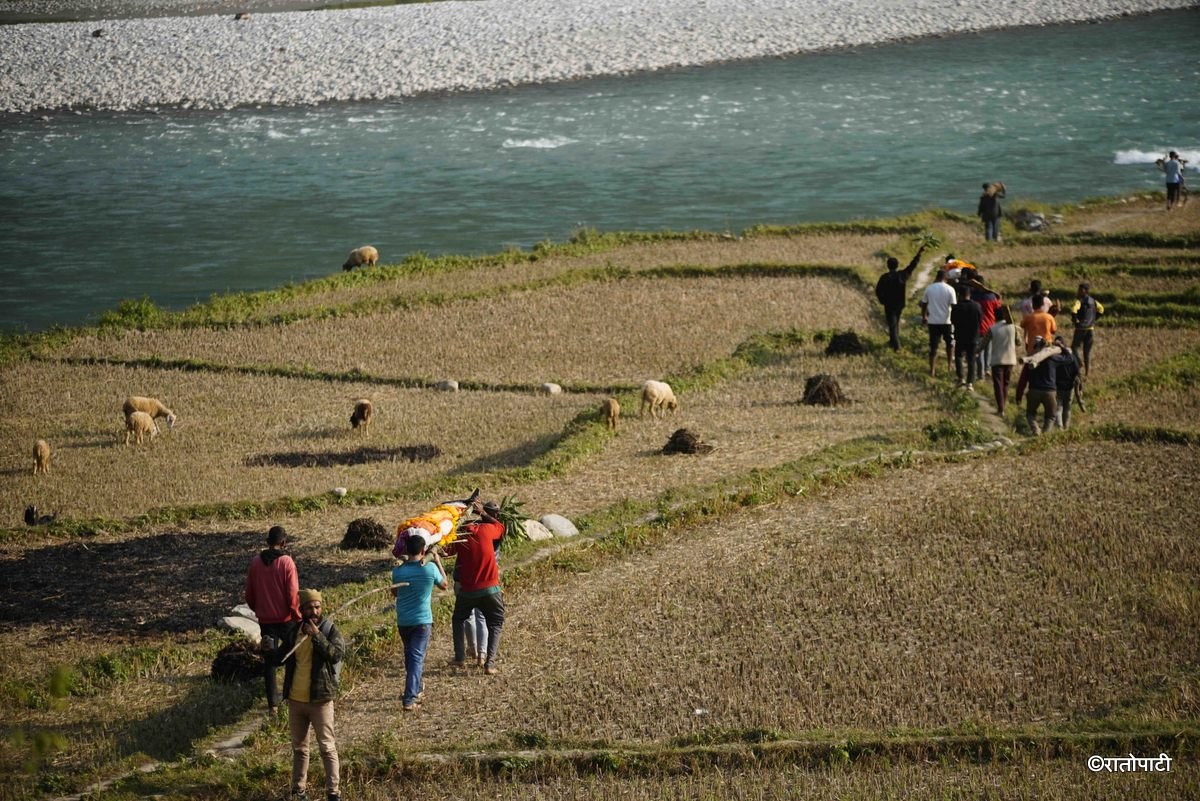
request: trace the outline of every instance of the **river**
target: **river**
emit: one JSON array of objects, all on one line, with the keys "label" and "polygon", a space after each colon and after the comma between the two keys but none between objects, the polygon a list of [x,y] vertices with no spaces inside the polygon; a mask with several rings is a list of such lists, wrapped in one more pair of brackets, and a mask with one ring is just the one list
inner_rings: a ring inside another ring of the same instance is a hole
[{"label": "river", "polygon": [[701,229],[736,232],[752,224],[876,218],[937,206],[972,214],[982,181],[1004,180],[1013,201],[1067,202],[1095,196],[1162,189],[1153,160],[1172,148],[1200,164],[1200,65],[1189,54],[1200,31],[1200,11],[1189,10],[1091,24],[1009,30],[652,74],[381,103],[148,114],[71,114],[0,119],[0,327],[10,332],[86,323],[124,299],[145,297],[174,310],[223,292],[262,289],[337,272],[351,247],[374,244],[387,264],[414,252],[475,254],[567,238],[581,225],[606,230]]}]

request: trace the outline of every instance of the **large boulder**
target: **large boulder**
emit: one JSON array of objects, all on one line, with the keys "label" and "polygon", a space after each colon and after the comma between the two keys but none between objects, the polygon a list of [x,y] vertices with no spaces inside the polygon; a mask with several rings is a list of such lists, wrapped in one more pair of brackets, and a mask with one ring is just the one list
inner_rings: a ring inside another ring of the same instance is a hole
[{"label": "large boulder", "polygon": [[524,529],[527,536],[530,541],[543,541],[551,539],[554,535],[547,527],[537,520],[528,519],[524,521]]},{"label": "large boulder", "polygon": [[571,537],[576,536],[580,533],[577,528],[569,519],[557,514],[547,514],[540,518],[541,524],[547,528],[554,536],[561,537]]}]

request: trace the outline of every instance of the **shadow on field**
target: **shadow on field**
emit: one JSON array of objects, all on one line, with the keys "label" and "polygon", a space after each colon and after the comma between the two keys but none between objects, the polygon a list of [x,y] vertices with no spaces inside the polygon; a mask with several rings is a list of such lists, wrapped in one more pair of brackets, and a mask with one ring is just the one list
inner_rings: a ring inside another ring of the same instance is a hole
[{"label": "shadow on field", "polygon": [[[245,576],[250,560],[264,545],[263,531],[229,533],[174,533],[103,544],[72,542],[26,551],[21,559],[0,559],[0,621],[22,624],[52,624],[98,632],[181,632],[210,628],[235,605],[242,602]],[[320,587],[363,581],[379,569],[375,565],[352,566],[328,564],[305,555],[302,548],[292,548],[303,585]]]},{"label": "shadow on field", "polygon": [[559,435],[547,435],[492,454],[482,456],[451,471],[451,475],[467,474],[505,468],[525,466],[535,458],[550,450],[560,442]]},{"label": "shadow on field", "polygon": [[262,454],[244,458],[244,464],[249,467],[316,467],[349,466],[378,462],[417,461],[428,462],[442,454],[441,449],[432,444],[421,444],[389,448],[379,448],[364,446],[351,451],[334,453],[328,452],[298,451]]},{"label": "shadow on field", "polygon": [[261,690],[260,681],[239,683],[215,682],[206,677],[187,679],[188,689],[185,697],[179,699],[170,706],[143,719],[131,722],[117,737],[119,753],[122,757],[140,753],[161,761],[169,761],[191,752],[195,744],[195,738],[206,735],[211,729],[229,724],[238,720],[255,705]]}]

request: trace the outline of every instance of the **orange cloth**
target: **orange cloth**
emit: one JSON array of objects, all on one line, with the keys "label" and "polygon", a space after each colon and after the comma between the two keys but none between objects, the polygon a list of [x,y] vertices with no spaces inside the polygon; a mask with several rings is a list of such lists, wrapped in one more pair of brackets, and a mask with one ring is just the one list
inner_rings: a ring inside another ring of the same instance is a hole
[{"label": "orange cloth", "polygon": [[428,512],[404,521],[399,525],[397,530],[398,534],[409,528],[419,528],[431,534],[427,541],[445,545],[454,540],[456,536],[458,523],[465,510],[459,505],[451,504],[441,504]]}]

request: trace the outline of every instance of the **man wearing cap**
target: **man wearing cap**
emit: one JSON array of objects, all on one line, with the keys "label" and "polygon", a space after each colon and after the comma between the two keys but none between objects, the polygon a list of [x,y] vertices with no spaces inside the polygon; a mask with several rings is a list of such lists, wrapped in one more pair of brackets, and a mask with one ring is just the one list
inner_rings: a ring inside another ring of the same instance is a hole
[{"label": "man wearing cap", "polygon": [[279,653],[286,654],[291,651],[285,663],[284,694],[289,702],[289,721],[293,756],[291,785],[293,801],[308,801],[306,790],[309,759],[309,727],[314,731],[324,767],[327,801],[340,801],[340,766],[334,734],[334,698],[338,691],[340,665],[345,653],[345,640],[331,620],[323,618],[323,600],[320,592],[310,589],[300,591],[301,624],[291,639],[282,641]]},{"label": "man wearing cap", "polygon": [[[268,547],[252,559],[247,574],[244,593],[245,601],[257,617],[265,643],[270,649],[276,641],[290,638],[300,620],[298,576],[294,560],[284,552],[288,536],[283,526],[272,526],[267,537]],[[268,650],[264,672],[269,714],[275,715],[279,702],[277,679],[277,664]]]},{"label": "man wearing cap", "polygon": [[467,533],[466,538],[452,544],[446,553],[457,557],[456,568],[461,587],[457,595],[452,620],[455,666],[465,666],[465,635],[463,627],[476,608],[481,610],[487,623],[488,639],[484,666],[486,674],[493,675],[498,672],[495,662],[505,614],[505,609],[499,584],[499,572],[496,557],[496,545],[505,534],[504,526],[498,518],[499,506],[493,502],[482,504],[476,499],[473,507],[480,517],[480,521],[460,527]]}]

